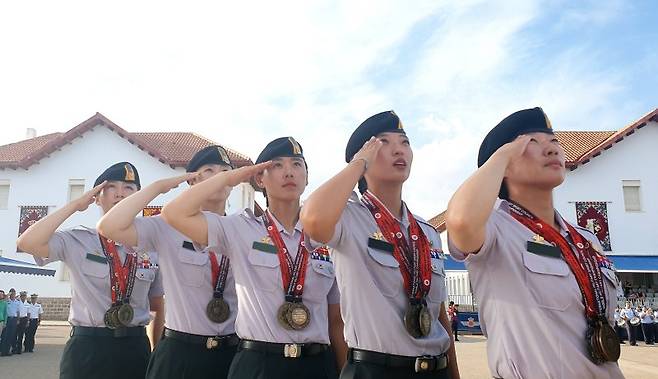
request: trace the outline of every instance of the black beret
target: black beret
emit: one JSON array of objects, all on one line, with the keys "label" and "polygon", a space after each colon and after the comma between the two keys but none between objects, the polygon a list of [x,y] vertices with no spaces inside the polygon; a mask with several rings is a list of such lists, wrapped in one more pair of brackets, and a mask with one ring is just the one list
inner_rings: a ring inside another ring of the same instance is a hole
[{"label": "black beret", "polygon": [[351,161],[353,157],[363,146],[370,138],[384,132],[397,132],[404,133],[403,126],[398,116],[392,110],[373,115],[360,124],[352,134],[347,144],[345,154],[345,159],[348,164]]},{"label": "black beret", "polygon": [[274,140],[267,144],[258,157],[255,164],[266,162],[278,157],[297,157],[304,158],[303,154],[303,150],[300,144],[292,137],[282,137]]},{"label": "black beret", "polygon": [[96,179],[94,183],[94,187],[98,185],[104,181],[121,181],[136,184],[138,189],[141,189],[141,186],[138,172],[134,165],[128,162],[121,162],[113,165],[108,168]]},{"label": "black beret", "polygon": [[195,172],[202,166],[208,164],[226,165],[234,168],[231,162],[227,152],[223,147],[216,145],[211,145],[197,152],[189,162],[186,168],[186,172]]},{"label": "black beret", "polygon": [[[518,111],[506,117],[493,128],[487,135],[482,142],[479,150],[478,159],[478,167],[480,167],[501,147],[517,138],[518,136],[530,133],[539,132],[553,134],[553,132],[550,120],[541,108],[537,107],[530,109],[526,109]],[[499,194],[500,198],[507,199],[508,195],[505,185],[502,184]]]}]

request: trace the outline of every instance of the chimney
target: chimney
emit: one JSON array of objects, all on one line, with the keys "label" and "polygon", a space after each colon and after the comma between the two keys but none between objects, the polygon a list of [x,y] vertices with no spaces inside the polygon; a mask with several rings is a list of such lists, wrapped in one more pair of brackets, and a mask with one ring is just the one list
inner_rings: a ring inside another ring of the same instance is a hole
[{"label": "chimney", "polygon": [[26,139],[31,139],[36,137],[37,135],[36,129],[32,128],[27,128],[26,133]]}]

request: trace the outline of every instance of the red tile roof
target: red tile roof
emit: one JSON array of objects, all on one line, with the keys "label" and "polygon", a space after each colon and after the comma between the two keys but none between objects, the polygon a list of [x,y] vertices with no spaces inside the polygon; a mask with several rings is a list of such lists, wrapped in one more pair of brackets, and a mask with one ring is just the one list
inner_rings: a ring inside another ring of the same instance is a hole
[{"label": "red tile roof", "polygon": [[440,233],[441,233],[446,230],[446,224],[445,219],[446,211],[442,212],[436,216],[428,220],[428,224],[429,223]]},{"label": "red tile roof", "polygon": [[658,108],[657,108],[643,116],[643,117],[612,134],[607,138],[580,156],[573,164],[570,168],[574,170],[579,166],[587,163],[592,159],[600,155],[605,150],[609,149],[615,144],[621,141],[626,137],[634,133],[638,130],[647,125],[648,122],[658,122]]},{"label": "red tile roof", "polygon": [[[556,136],[565,150],[567,160],[566,167],[572,170],[588,162],[595,157],[599,156],[603,152],[644,126],[651,121],[658,122],[658,108],[618,131],[555,131]],[[428,220],[439,232],[445,231],[445,211]]]},{"label": "red tile roof", "polygon": [[[163,132],[141,133],[130,133],[115,124],[100,113],[96,113],[94,116],[68,131],[64,133],[54,133],[33,138],[6,145],[0,147],[0,169],[9,168],[15,169],[20,168],[26,169],[58,150],[61,146],[71,143],[76,138],[98,125],[106,127],[147,153],[165,164],[169,165],[173,168],[184,167],[195,152],[202,148],[216,143],[193,133],[187,132]],[[251,160],[245,155],[228,148],[226,148],[231,159],[237,167],[254,164]]]},{"label": "red tile roof", "polygon": [[577,165],[578,159],[606,140],[616,132],[612,131],[555,131],[555,135],[564,149],[566,154],[566,164],[567,168],[575,167]]}]

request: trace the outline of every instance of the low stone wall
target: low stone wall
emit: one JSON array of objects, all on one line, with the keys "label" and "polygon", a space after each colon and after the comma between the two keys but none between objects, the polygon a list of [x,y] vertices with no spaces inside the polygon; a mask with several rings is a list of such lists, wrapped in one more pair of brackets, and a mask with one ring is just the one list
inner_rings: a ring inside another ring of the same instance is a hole
[{"label": "low stone wall", "polygon": [[42,320],[47,320],[66,321],[68,318],[71,298],[59,298],[39,297],[38,301],[42,306],[44,312],[42,315]]}]

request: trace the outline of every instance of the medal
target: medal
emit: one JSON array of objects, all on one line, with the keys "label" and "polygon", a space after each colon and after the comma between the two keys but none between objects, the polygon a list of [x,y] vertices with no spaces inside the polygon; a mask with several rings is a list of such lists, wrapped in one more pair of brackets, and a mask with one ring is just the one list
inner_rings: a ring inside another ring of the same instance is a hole
[{"label": "medal", "polygon": [[426,298],[431,288],[432,277],[431,272],[431,245],[412,213],[406,208],[409,222],[408,234],[410,239],[405,238],[398,221],[372,192],[366,191],[362,197],[362,201],[370,211],[384,239],[394,246],[393,256],[399,264],[399,268],[403,281],[405,291],[409,299],[409,304],[403,318],[405,328],[412,337],[419,338],[429,335],[433,318],[427,307]]},{"label": "medal", "polygon": [[588,349],[592,359],[595,363],[600,364],[608,361],[613,362],[618,361],[620,354],[620,343],[619,338],[613,328],[604,320],[599,320],[594,325],[589,327],[587,335],[588,345]]},{"label": "medal", "polygon": [[221,262],[218,262],[216,254],[212,251],[208,251],[211,265],[212,282],[214,290],[213,297],[209,302],[206,308],[206,315],[212,322],[219,323],[225,322],[230,317],[230,308],[227,302],[223,298],[223,294],[228,274],[230,263],[228,258],[222,255]]},{"label": "medal", "polygon": [[276,247],[280,266],[283,288],[285,297],[285,301],[278,310],[277,317],[280,325],[287,330],[300,330],[306,328],[310,322],[310,310],[302,303],[302,297],[305,283],[306,269],[308,265],[309,253],[305,245],[304,237],[305,235],[302,230],[296,257],[293,261],[269,211],[266,211],[262,218],[267,230],[269,237]]},{"label": "medal", "polygon": [[422,304],[419,310],[418,320],[419,330],[423,338],[429,335],[431,331],[432,316],[429,310],[425,304]]},{"label": "medal", "polygon": [[121,327],[129,327],[134,317],[134,308],[128,303],[134,287],[137,264],[137,255],[130,247],[125,247],[127,252],[126,258],[122,266],[121,259],[116,246],[113,242],[104,237],[99,235],[101,246],[109,264],[110,272],[110,286],[112,302],[112,307],[104,314],[104,322],[107,327],[113,329]]},{"label": "medal", "polygon": [[124,303],[115,308],[116,318],[118,321],[118,326],[126,327],[130,326],[134,316],[134,310],[132,306],[128,303]]},{"label": "medal", "polygon": [[104,317],[104,324],[105,324],[107,328],[114,329],[116,328],[116,324],[114,323],[114,319],[113,314],[114,308],[113,306],[105,312]]},{"label": "medal", "polygon": [[291,325],[289,323],[287,318],[288,310],[290,306],[292,303],[288,302],[284,302],[279,308],[277,314],[277,318],[279,322],[279,323],[283,328],[287,330],[291,330],[293,329]]},{"label": "medal", "polygon": [[288,324],[292,329],[296,330],[300,330],[306,328],[310,322],[310,312],[308,308],[301,302],[295,302],[289,304],[286,314],[286,320]]},{"label": "medal", "polygon": [[419,323],[420,304],[414,304],[410,303],[408,306],[404,316],[404,320],[405,328],[410,335],[415,338],[421,338],[422,334]]},{"label": "medal", "polygon": [[608,267],[611,263],[609,259],[599,254],[589,241],[584,237],[571,225],[564,222],[568,233],[566,238],[557,230],[516,203],[510,202],[510,215],[540,238],[534,238],[558,247],[562,251],[562,256],[568,265],[576,280],[580,290],[585,310],[585,315],[588,326],[585,334],[587,347],[592,361],[596,364],[618,361],[620,353],[619,338],[607,321],[606,312],[608,304],[605,286],[602,276],[601,266]]},{"label": "medal", "polygon": [[229,318],[230,312],[230,308],[228,304],[224,300],[222,297],[213,297],[208,304],[206,310],[206,314],[210,320],[216,323],[220,323],[225,322]]}]

